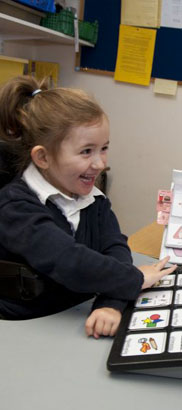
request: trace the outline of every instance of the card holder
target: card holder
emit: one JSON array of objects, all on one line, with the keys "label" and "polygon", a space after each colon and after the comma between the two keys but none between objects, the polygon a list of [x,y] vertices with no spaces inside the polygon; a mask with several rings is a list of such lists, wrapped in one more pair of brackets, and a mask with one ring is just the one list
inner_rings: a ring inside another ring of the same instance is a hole
[{"label": "card holder", "polygon": [[107,363],[107,367],[110,371],[138,373],[167,377],[182,378],[182,272],[180,267],[176,272],[163,278],[155,287],[142,291],[137,300],[129,305],[125,311],[110,352]]}]

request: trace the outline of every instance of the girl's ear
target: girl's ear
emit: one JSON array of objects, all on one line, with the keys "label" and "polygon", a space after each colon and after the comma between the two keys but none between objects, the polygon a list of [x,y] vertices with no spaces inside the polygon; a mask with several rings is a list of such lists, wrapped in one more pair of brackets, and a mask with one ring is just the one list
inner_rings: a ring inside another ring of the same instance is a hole
[{"label": "girl's ear", "polygon": [[32,147],[31,156],[32,160],[37,167],[43,169],[47,169],[49,166],[49,156],[47,150],[44,146],[39,145]]}]

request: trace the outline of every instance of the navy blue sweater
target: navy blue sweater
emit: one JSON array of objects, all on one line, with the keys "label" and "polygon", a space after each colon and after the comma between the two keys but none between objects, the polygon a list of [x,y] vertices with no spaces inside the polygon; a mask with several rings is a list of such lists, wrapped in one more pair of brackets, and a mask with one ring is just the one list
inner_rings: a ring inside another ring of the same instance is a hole
[{"label": "navy blue sweater", "polygon": [[[56,295],[47,293],[36,301],[21,303],[0,299],[0,311],[8,318],[25,318],[39,316],[61,310],[70,298],[70,306],[75,295],[93,294],[97,295],[92,309],[105,306],[115,308],[122,311],[128,300],[134,300],[139,294],[143,281],[143,275],[132,263],[131,253],[127,244],[127,239],[121,232],[116,218],[111,209],[109,200],[101,196],[96,197],[94,203],[80,211],[80,222],[74,237],[70,225],[60,210],[48,200],[44,206],[37,197],[22,180],[18,179],[4,187],[0,192],[0,259],[12,260],[25,262],[46,278],[57,284]],[[53,305],[56,299],[56,307]]]}]

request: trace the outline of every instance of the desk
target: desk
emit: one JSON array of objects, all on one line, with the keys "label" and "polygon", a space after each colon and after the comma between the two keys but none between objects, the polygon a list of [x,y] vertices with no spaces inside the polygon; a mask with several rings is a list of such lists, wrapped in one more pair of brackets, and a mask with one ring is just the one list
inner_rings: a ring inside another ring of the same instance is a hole
[{"label": "desk", "polygon": [[153,223],[141,229],[129,237],[128,243],[132,251],[135,252],[150,256],[155,258],[159,258],[160,251],[162,239],[164,228],[164,226],[162,225],[157,224],[157,222],[153,222]]},{"label": "desk", "polygon": [[[141,410],[145,408],[149,410],[158,409],[162,410],[181,409],[182,399],[181,380],[129,374],[123,375],[114,375],[109,373],[106,368],[106,363],[112,342],[112,338],[101,338],[97,340],[85,336],[84,325],[91,303],[90,301],[64,312],[43,318],[24,321],[0,321],[0,365],[1,373],[0,392],[1,410],[118,410],[122,409],[131,410]],[[152,262],[151,258],[134,254],[134,263],[138,265]]]}]

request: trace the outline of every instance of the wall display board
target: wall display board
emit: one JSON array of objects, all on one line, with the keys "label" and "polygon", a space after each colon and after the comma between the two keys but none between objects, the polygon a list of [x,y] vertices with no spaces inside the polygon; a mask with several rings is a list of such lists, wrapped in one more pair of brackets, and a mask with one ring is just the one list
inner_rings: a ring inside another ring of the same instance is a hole
[{"label": "wall display board", "polygon": [[181,46],[182,42],[182,29],[170,28],[162,27],[159,29],[157,29],[157,34],[155,48],[153,66],[152,73],[152,77],[157,78],[162,78],[180,81],[182,80],[182,55],[180,51]]},{"label": "wall display board", "polygon": [[121,0],[114,0],[114,2],[110,0],[84,0],[84,6],[83,19],[92,22],[97,20],[99,24],[99,31],[98,40],[96,46],[88,51],[88,47],[83,47],[81,51],[80,66],[83,71],[88,71],[99,70],[106,74],[109,74],[109,72],[113,75],[115,67],[117,52],[119,30],[121,7]]},{"label": "wall display board", "polygon": [[[114,0],[114,2],[110,0],[86,0],[81,2],[83,5],[83,19],[92,22],[98,19],[99,25],[99,30],[98,41],[94,48],[82,47],[80,59],[80,70],[97,73],[114,75],[117,54],[120,18],[122,11],[122,0]],[[182,41],[182,29],[178,28],[161,27],[156,29],[157,31],[156,41],[154,53],[153,65],[151,77],[169,79],[178,81],[182,81],[182,55],[180,52],[180,48]]]}]

